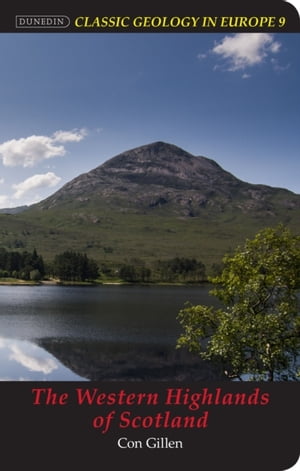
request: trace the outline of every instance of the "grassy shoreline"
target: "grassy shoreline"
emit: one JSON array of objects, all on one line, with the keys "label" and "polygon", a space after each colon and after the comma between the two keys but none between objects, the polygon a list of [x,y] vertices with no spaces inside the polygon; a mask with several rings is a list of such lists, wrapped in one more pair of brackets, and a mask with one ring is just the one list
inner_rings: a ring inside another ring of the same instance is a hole
[{"label": "grassy shoreline", "polygon": [[47,285],[52,286],[93,286],[101,286],[105,285],[114,286],[166,286],[202,286],[208,283],[206,281],[194,283],[168,282],[148,282],[150,283],[142,282],[128,282],[120,280],[97,280],[89,282],[63,281],[57,280],[45,280],[37,281],[23,280],[12,278],[0,278],[0,285],[13,286],[43,286]]},{"label": "grassy shoreline", "polygon": [[17,285],[26,286],[34,286],[42,284],[39,282],[27,280],[23,280],[12,278],[0,278],[0,285],[14,285],[19,286]]}]

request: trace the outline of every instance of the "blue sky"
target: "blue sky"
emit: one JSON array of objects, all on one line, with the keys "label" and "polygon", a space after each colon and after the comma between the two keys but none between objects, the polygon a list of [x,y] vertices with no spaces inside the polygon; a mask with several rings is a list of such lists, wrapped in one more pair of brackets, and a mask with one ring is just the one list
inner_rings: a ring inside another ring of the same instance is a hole
[{"label": "blue sky", "polygon": [[296,33],[244,33],[238,34],[222,33],[47,33],[4,34],[0,35],[1,69],[0,80],[0,208],[13,207],[40,201],[80,174],[90,170],[123,151],[159,140],[174,144],[195,155],[203,155],[216,161],[225,169],[244,181],[286,188],[300,194],[300,55],[300,35]]}]

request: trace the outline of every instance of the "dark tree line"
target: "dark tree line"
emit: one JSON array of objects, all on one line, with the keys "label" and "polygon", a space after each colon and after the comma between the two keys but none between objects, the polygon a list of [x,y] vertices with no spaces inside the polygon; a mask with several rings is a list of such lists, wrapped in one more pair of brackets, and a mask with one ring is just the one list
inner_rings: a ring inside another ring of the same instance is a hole
[{"label": "dark tree line", "polygon": [[130,263],[124,264],[120,267],[119,274],[120,278],[125,281],[134,282],[153,282],[157,281],[166,282],[200,282],[206,280],[206,267],[202,262],[192,258],[177,257],[167,260],[159,260],[150,268],[146,266],[144,262],[138,259],[134,260]]},{"label": "dark tree line", "polygon": [[177,282],[175,281],[194,282],[204,281],[206,277],[206,268],[204,264],[200,261],[198,261],[194,258],[176,257],[171,259],[162,261],[158,261],[156,265],[159,277],[162,281]]},{"label": "dark tree line", "polygon": [[99,273],[99,269],[97,263],[92,259],[88,258],[86,254],[81,253],[73,251],[65,251],[55,257],[53,267],[53,274],[63,281],[90,281],[98,278]]},{"label": "dark tree line", "polygon": [[32,253],[27,251],[8,251],[4,248],[0,248],[0,277],[9,277],[37,281],[49,276],[57,278],[63,281],[81,282],[94,280],[98,278],[102,275],[108,278],[115,278],[117,275],[121,280],[129,282],[200,282],[206,280],[205,265],[201,262],[193,258],[177,257],[167,260],[159,260],[148,267],[143,260],[136,258],[118,267],[112,267],[107,271],[104,263],[100,268],[95,260],[82,253],[71,250],[66,251],[56,255],[53,261],[45,266],[42,256],[38,255],[37,251],[34,249]]},{"label": "dark tree line", "polygon": [[46,268],[42,256],[38,255],[37,251],[34,249],[32,253],[27,251],[20,252],[14,251],[8,251],[4,248],[0,248],[0,277],[10,277],[18,279],[27,280],[38,281],[42,279],[47,275],[52,275],[57,277],[63,281],[83,281],[96,279],[99,275],[99,269],[97,264],[94,260],[87,257],[87,255],[72,251],[67,251],[57,255],[51,265]]},{"label": "dark tree line", "polygon": [[34,249],[32,253],[25,251],[21,252],[13,251],[8,251],[4,248],[0,248],[0,277],[11,277],[19,279],[28,280],[38,280],[44,277],[45,273],[45,270],[43,258],[39,255],[38,255],[36,250]]},{"label": "dark tree line", "polygon": [[130,282],[147,282],[151,281],[151,269],[145,266],[130,264],[125,264],[123,265],[122,265],[119,271],[119,275],[122,280]]}]

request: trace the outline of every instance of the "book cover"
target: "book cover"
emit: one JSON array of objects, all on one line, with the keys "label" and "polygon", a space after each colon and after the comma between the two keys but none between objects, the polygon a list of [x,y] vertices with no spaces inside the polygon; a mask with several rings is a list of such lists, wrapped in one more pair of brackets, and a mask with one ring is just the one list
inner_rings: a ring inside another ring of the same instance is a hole
[{"label": "book cover", "polygon": [[299,467],[299,275],[300,271],[299,102],[299,4],[280,0],[269,2],[187,2],[177,5],[79,4],[8,5],[0,20],[1,73],[0,186],[0,376],[3,457],[13,470],[20,463],[33,469],[50,466],[80,469],[109,467],[138,470],[168,467],[175,471],[187,466],[214,471],[220,469],[278,471]]}]

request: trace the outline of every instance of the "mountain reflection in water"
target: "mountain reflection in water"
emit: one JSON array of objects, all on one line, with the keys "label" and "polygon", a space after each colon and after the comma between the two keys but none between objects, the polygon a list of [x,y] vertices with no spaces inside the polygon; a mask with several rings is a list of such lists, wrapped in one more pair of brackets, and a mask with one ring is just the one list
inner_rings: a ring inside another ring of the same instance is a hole
[{"label": "mountain reflection in water", "polygon": [[199,357],[190,355],[190,353],[169,348],[164,345],[152,345],[104,342],[79,340],[75,341],[69,340],[45,339],[39,341],[39,345],[49,351],[64,365],[78,375],[92,381],[103,380],[137,381],[142,380],[165,380],[211,380],[216,379],[216,373],[210,366],[200,362]]},{"label": "mountain reflection in water", "polygon": [[125,286],[75,287],[43,286],[29,287],[21,286],[0,286],[0,380],[49,380],[53,381],[80,380],[117,380],[124,381],[159,380],[202,380],[219,379],[217,374],[210,365],[200,362],[199,358],[182,349],[176,350],[175,346],[180,329],[176,316],[187,300],[193,303],[209,301],[208,287],[167,287]]},{"label": "mountain reflection in water", "polygon": [[121,380],[200,380],[215,379],[215,373],[209,368],[199,365],[199,358],[195,357],[191,362],[191,355],[171,350],[167,352],[163,346],[158,346],[154,349],[140,345],[132,346],[99,342],[75,341],[48,338],[38,341],[38,345],[26,340],[0,338],[0,381],[50,381]]}]

